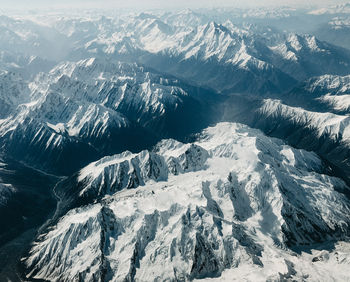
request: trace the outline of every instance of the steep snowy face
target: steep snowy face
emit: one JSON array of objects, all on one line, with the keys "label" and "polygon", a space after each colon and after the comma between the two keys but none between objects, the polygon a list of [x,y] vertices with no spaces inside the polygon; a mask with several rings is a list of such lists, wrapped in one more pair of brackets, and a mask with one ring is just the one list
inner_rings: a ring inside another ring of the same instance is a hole
[{"label": "steep snowy face", "polygon": [[[325,95],[313,101],[318,101],[317,106],[311,111],[300,107],[292,106],[285,104],[279,100],[268,99],[263,101],[262,105],[257,109],[254,119],[250,124],[255,127],[260,129],[272,136],[284,139],[290,144],[294,146],[316,152],[330,163],[334,172],[348,182],[350,180],[348,177],[350,170],[350,164],[348,156],[350,152],[349,141],[350,133],[349,118],[346,101],[346,95],[335,96]],[[337,110],[337,102],[342,104]],[[324,109],[331,111],[327,113]],[[322,111],[317,111],[317,109],[322,109]]]},{"label": "steep snowy face", "polygon": [[294,123],[298,123],[307,127],[314,128],[317,132],[319,137],[327,135],[331,138],[335,140],[340,139],[348,144],[350,137],[350,117],[347,115],[338,115],[331,113],[324,113],[307,111],[301,108],[291,107],[287,105],[282,104],[281,101],[269,99],[270,100],[265,100],[264,104],[260,110],[263,115],[267,117],[275,117],[278,121],[278,118],[282,119],[283,118],[292,120]]},{"label": "steep snowy face", "polygon": [[[290,34],[266,27],[257,27],[253,25],[235,25],[227,18],[214,17],[203,14],[197,14],[191,11],[183,11],[179,13],[151,14],[143,13],[118,19],[108,18],[103,18],[96,20],[77,19],[71,20],[61,20],[57,27],[70,38],[74,34],[84,34],[89,31],[88,35],[74,41],[74,48],[70,56],[74,58],[85,58],[89,56],[105,57],[115,56],[124,60],[139,62],[161,71],[175,75],[215,89],[222,92],[279,93],[290,89],[296,80],[304,80],[316,75],[331,74],[345,75],[350,71],[350,53],[346,50],[318,40],[315,36],[307,35]],[[193,24],[188,24],[188,20],[193,20]],[[245,81],[255,81],[249,84]]]},{"label": "steep snowy face", "polygon": [[[50,56],[42,50],[51,50],[51,60],[71,60],[75,61],[92,57],[110,58],[141,63],[160,71],[174,75],[221,92],[237,92],[254,94],[279,93],[290,90],[297,80],[304,80],[316,75],[331,74],[344,75],[349,73],[350,52],[323,42],[310,35],[289,34],[266,27],[244,24],[233,24],[234,18],[230,12],[202,13],[186,10],[181,12],[165,13],[145,13],[112,17],[86,15],[72,17],[64,16],[48,20],[34,20],[41,24],[22,19],[13,19],[5,17],[0,19],[0,31],[4,33],[5,41],[0,50],[12,53],[18,52],[27,56],[32,55],[46,58]],[[249,11],[244,17],[280,18],[276,15],[280,13],[282,18],[287,17],[291,11],[284,13],[283,9],[279,11]],[[29,68],[32,72],[36,70],[47,71],[50,62],[37,58],[35,63]],[[12,45],[15,41],[22,42],[17,49]],[[22,50],[26,44],[32,47],[27,50]],[[237,16],[243,11],[236,11]]]},{"label": "steep snowy face", "polygon": [[[186,85],[175,79],[150,72],[135,64],[112,62],[92,58],[81,61],[62,63],[58,65],[47,74],[41,73],[28,85],[24,83],[23,89],[16,90],[21,84],[16,83],[13,87],[7,81],[11,75],[6,72],[2,77],[4,92],[0,92],[12,104],[16,102],[16,111],[0,120],[0,135],[7,150],[23,160],[23,149],[27,150],[24,158],[31,163],[37,163],[36,157],[54,154],[49,158],[58,162],[63,161],[63,157],[68,151],[76,150],[80,145],[83,151],[76,151],[79,156],[84,152],[91,152],[91,160],[96,158],[96,152],[104,153],[114,153],[121,150],[126,143],[132,150],[132,139],[142,136],[148,131],[148,138],[143,138],[146,142],[150,142],[158,136],[170,136],[191,130],[205,120],[197,122],[204,114],[210,115],[207,111],[199,112],[200,106],[199,98],[202,92],[207,94],[208,91]],[[182,129],[178,129],[172,125],[186,119],[187,124]],[[16,99],[20,95],[26,98]],[[188,115],[193,118],[188,121]],[[137,144],[142,148],[143,144]]]},{"label": "steep snowy face", "polygon": [[[125,152],[119,155],[110,157],[106,157],[97,162],[91,164],[80,172],[78,181],[82,183],[82,189],[79,193],[79,197],[88,197],[92,199],[100,198],[107,194],[113,194],[118,191],[128,188],[129,189],[144,185],[151,180],[157,181],[166,181],[170,173],[176,175],[187,172],[200,170],[204,168],[204,164],[208,157],[208,153],[202,148],[193,144],[188,146],[183,146],[177,151],[178,155],[165,158],[157,152],[142,151],[138,154],[133,154],[129,152]],[[170,144],[180,148],[181,144],[171,139],[166,146]]]},{"label": "steep snowy face", "polygon": [[[320,243],[330,239],[338,240],[346,237],[350,231],[350,201],[339,190],[348,191],[348,187],[339,179],[323,174],[324,166],[316,154],[291,148],[279,140],[266,137],[260,132],[239,124],[221,123],[203,131],[194,144],[184,144],[170,139],[160,142],[153,151],[145,151],[135,154],[129,152],[104,158],[82,169],[77,177],[77,197],[84,197],[88,194],[93,195],[89,204],[71,210],[58,220],[33,246],[25,262],[28,269],[28,277],[56,281],[79,279],[90,281],[94,279],[144,281],[156,279],[163,280],[183,280],[224,276],[230,271],[261,270],[263,279],[276,279],[282,275],[287,276],[316,278],[318,268],[323,266],[305,255],[298,255],[291,250],[295,247]],[[348,262],[336,263],[343,272],[348,266]]]},{"label": "steep snowy face", "polygon": [[298,97],[303,96],[307,99],[312,100],[315,105],[319,104],[327,106],[325,107],[320,107],[325,111],[333,112],[334,113],[347,115],[349,113],[350,99],[349,101],[350,85],[350,76],[323,75],[323,76],[315,77],[308,80],[303,83],[297,88],[293,91]]},{"label": "steep snowy face", "polygon": [[[150,112],[156,116],[162,115],[167,110],[172,110],[177,107],[181,100],[181,96],[189,95],[182,89],[176,86],[178,80],[163,78],[158,75],[149,72],[135,64],[117,63],[112,63],[105,61],[92,58],[74,63],[64,63],[59,65],[50,72],[46,81],[42,82],[40,77],[32,87],[38,89],[42,89],[49,84],[49,90],[59,92],[67,97],[81,100],[85,99],[94,103],[98,103],[111,109],[122,112],[124,107],[134,111],[140,115],[138,118],[142,119],[142,115]],[[130,116],[132,114],[125,111]]]},{"label": "steep snowy face", "polygon": [[340,95],[350,93],[350,75],[346,76],[324,75],[325,76],[316,77],[312,78],[305,82],[302,86],[303,89],[308,92],[315,95],[321,95],[329,93],[335,95]]},{"label": "steep snowy face", "polygon": [[347,75],[349,73],[350,65],[350,55],[349,51],[319,40],[314,35],[300,35],[292,33],[288,35],[286,39],[275,45],[270,45],[269,48],[272,54],[268,54],[266,61],[267,60],[286,73],[300,81],[307,79],[313,76],[317,76],[327,74]]},{"label": "steep snowy face", "polygon": [[[200,84],[212,87],[220,91],[236,87],[236,91],[242,91],[250,85],[242,85],[245,78],[254,79],[258,82],[255,90],[259,91],[279,89],[282,85],[278,85],[278,77],[284,80],[283,85],[295,81],[282,73],[272,65],[254,56],[245,42],[246,37],[253,37],[252,32],[236,27],[229,22],[224,25],[211,21],[195,26],[186,24],[186,19],[182,24],[178,23],[186,14],[181,17],[174,23],[168,19],[175,15],[166,15],[160,18],[154,15],[145,13],[117,22],[112,22],[115,29],[113,34],[101,31],[96,37],[92,36],[91,40],[83,44],[78,45],[72,55],[73,57],[92,56],[104,57],[113,55],[123,59],[135,60],[163,72],[169,73],[195,81]],[[271,76],[271,83],[264,83],[262,78],[267,79]],[[225,85],[224,81],[232,81],[229,85]],[[232,71],[231,78],[225,77]]]},{"label": "steep snowy face", "polygon": [[[141,58],[143,63],[147,64],[161,71],[165,71],[215,89],[221,92],[238,92],[251,93],[274,92],[282,91],[289,88],[291,84],[295,82],[294,79],[282,72],[271,63],[256,55],[260,51],[256,51],[251,43],[253,35],[249,30],[240,29],[234,26],[230,22],[223,24],[218,24],[213,21],[204,25],[182,31],[178,31],[174,34],[168,37],[166,44],[156,44],[158,50],[150,49],[146,43],[140,48],[152,53]],[[246,81],[254,81],[254,83],[249,83]],[[153,40],[150,44],[155,44]]]},{"label": "steep snowy face", "polygon": [[349,94],[339,95],[334,95],[326,94],[326,95],[319,97],[318,100],[327,105],[327,106],[335,111],[345,113],[349,113],[350,111],[350,96]]}]

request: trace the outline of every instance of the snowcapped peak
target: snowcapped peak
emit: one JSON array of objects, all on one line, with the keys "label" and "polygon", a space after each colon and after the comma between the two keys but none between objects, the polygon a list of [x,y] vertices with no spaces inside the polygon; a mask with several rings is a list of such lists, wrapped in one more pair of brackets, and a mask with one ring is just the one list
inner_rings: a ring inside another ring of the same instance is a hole
[{"label": "snowcapped peak", "polygon": [[219,27],[219,23],[218,25],[215,21],[211,21],[206,25],[211,29],[218,29]]},{"label": "snowcapped peak", "polygon": [[89,67],[89,66],[93,65],[96,61],[96,59],[94,58],[89,58],[91,59],[87,59],[85,62],[85,66]]},{"label": "snowcapped peak", "polygon": [[266,69],[272,66],[269,65],[269,64],[254,57],[249,53],[248,47],[246,44],[244,39],[242,39],[241,43],[240,48],[236,53],[234,57],[235,58],[230,59],[227,61],[228,63],[237,64],[242,68],[245,69],[255,68],[260,69]]},{"label": "snowcapped peak", "polygon": [[319,43],[315,36],[311,35],[304,35],[290,34],[288,37],[287,41],[296,52],[300,51],[304,48],[306,48],[312,51],[322,51],[320,47],[319,48]]},{"label": "snowcapped peak", "polygon": [[320,50],[319,45],[318,47],[318,43],[315,36],[306,36],[306,39],[309,49],[314,50]]},{"label": "snowcapped peak", "polygon": [[301,39],[299,35],[295,34],[290,34],[288,38],[288,41],[293,49],[296,51],[300,51],[303,47],[300,41],[300,39]]},{"label": "snowcapped peak", "polygon": [[[59,75],[66,75],[70,77],[72,74],[74,70],[75,66],[75,64],[71,62],[64,62],[59,64],[50,71],[49,74],[54,75],[58,74]],[[41,76],[40,73],[39,76]]]},{"label": "snowcapped peak", "polygon": [[152,33],[156,32],[160,32],[167,35],[171,35],[173,30],[171,26],[168,25],[159,19],[157,18],[153,18],[148,20],[147,21],[147,22],[142,24],[143,26],[142,28],[143,32]]},{"label": "snowcapped peak", "polygon": [[[158,146],[159,151],[143,151],[137,154],[125,153],[106,158],[85,168],[80,174],[78,187],[83,189],[79,196],[90,200],[91,204],[69,211],[33,246],[25,262],[30,271],[29,276],[38,279],[63,280],[74,277],[85,279],[100,276],[101,257],[110,267],[106,270],[111,279],[118,280],[127,279],[145,281],[152,280],[155,275],[163,280],[179,279],[179,273],[184,279],[209,278],[213,276],[232,278],[227,272],[260,271],[263,278],[277,278],[288,270],[286,261],[303,261],[302,265],[293,263],[295,275],[314,278],[319,276],[313,269],[325,266],[311,263],[311,258],[304,254],[296,255],[289,247],[328,240],[329,236],[342,237],[349,233],[349,220],[350,204],[345,195],[337,192],[336,187],[346,186],[341,180],[318,173],[322,162],[315,154],[292,148],[275,139],[268,138],[260,132],[239,124],[221,123],[206,129],[195,143],[184,144],[171,140],[164,140]],[[63,270],[51,267],[63,259],[70,262],[63,265]],[[268,266],[268,274],[263,271]],[[95,169],[100,173],[94,175]]]},{"label": "snowcapped peak", "polygon": [[230,31],[223,25],[219,24],[214,21],[210,21],[207,25],[206,24],[204,30],[210,32],[208,33],[212,33],[214,32],[215,34],[226,33]]},{"label": "snowcapped peak", "polygon": [[248,29],[244,28],[241,28],[232,23],[232,21],[228,20],[221,25],[226,28],[230,31],[231,35],[236,35],[244,37],[243,36],[243,35],[247,36],[249,33],[249,27]]},{"label": "snowcapped peak", "polygon": [[335,94],[342,94],[349,93],[350,91],[350,75],[346,76],[330,75],[322,75],[324,76],[314,77],[308,80],[304,83],[304,89],[312,93],[317,94],[324,94],[328,93]]},{"label": "snowcapped peak", "polygon": [[131,158],[135,156],[136,155],[128,151],[126,151],[118,155],[106,157],[103,158],[98,161],[94,162],[90,164],[86,167],[82,169],[79,173],[78,181],[82,181],[87,178],[94,179],[92,178],[97,178],[98,176],[106,167],[120,163],[126,160],[130,160]]}]

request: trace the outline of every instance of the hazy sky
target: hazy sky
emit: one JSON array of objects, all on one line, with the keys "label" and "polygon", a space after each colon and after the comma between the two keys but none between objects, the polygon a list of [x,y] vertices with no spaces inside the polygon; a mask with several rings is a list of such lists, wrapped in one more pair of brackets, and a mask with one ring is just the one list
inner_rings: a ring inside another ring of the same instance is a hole
[{"label": "hazy sky", "polygon": [[307,5],[312,5],[323,6],[341,3],[345,3],[349,1],[343,0],[171,0],[97,0],[0,0],[0,8],[39,8],[62,7],[72,7],[70,6],[86,8],[97,7],[101,8],[116,7],[135,7],[142,8],[146,7],[151,8],[169,8],[173,7],[180,8],[191,7],[189,8],[202,7],[209,7],[232,6],[240,7],[253,6],[290,5],[294,6]]}]

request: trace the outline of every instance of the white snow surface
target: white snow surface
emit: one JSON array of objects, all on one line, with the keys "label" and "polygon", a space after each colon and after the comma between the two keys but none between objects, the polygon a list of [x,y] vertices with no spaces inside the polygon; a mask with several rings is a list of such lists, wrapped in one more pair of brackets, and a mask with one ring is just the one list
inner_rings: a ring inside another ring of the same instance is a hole
[{"label": "white snow surface", "polygon": [[321,92],[331,93],[335,95],[338,95],[350,93],[350,75],[346,76],[328,75],[324,75],[322,76],[313,78],[307,81],[306,84],[305,89],[310,92],[313,93],[317,93],[317,91],[323,91]]},{"label": "white snow surface", "polygon": [[[327,112],[316,112],[308,111],[300,107],[294,107],[283,104],[280,100],[266,99],[259,111],[267,117],[271,117],[289,119],[292,121],[305,127],[309,127],[317,130],[319,137],[323,135],[329,135],[331,138],[336,139],[340,137],[343,141],[350,142],[350,117],[347,115],[339,115]],[[341,102],[345,98],[341,96],[327,96],[323,98],[328,102],[330,98],[337,108],[337,101]],[[345,103],[342,107],[347,105]]]},{"label": "white snow surface", "polygon": [[350,94],[338,95],[332,95],[328,94],[323,96],[322,96],[318,99],[321,101],[327,104],[337,111],[343,111],[350,112]]},{"label": "white snow surface", "polygon": [[[10,102],[16,106],[12,114],[0,120],[0,136],[8,135],[17,130],[20,131],[24,124],[28,124],[24,130],[30,132],[25,138],[30,138],[32,144],[40,142],[45,143],[46,148],[59,146],[66,136],[88,140],[108,136],[112,130],[127,128],[130,124],[129,119],[120,112],[137,112],[137,120],[142,123],[152,115],[152,118],[163,116],[167,110],[175,110],[182,101],[181,97],[188,95],[186,91],[176,85],[177,81],[171,81],[146,71],[136,64],[121,63],[117,61],[114,63],[93,58],[73,62],[64,62],[59,64],[47,74],[39,73],[34,80],[22,92],[16,89],[22,84],[7,86],[5,77],[13,77],[8,73],[0,74],[0,89],[5,87],[13,90],[13,94],[9,95]],[[25,96],[15,102],[11,102],[19,95]],[[0,100],[2,94],[0,90]]]},{"label": "white snow surface", "polygon": [[[153,151],[145,151],[135,154],[128,152],[104,158],[82,169],[78,178],[83,187],[79,195],[83,197],[91,190],[96,189],[101,197],[92,204],[71,210],[34,244],[29,256],[24,260],[30,270],[29,277],[59,281],[106,279],[113,281],[153,281],[207,279],[222,281],[277,281],[285,279],[320,281],[346,281],[348,277],[350,247],[349,243],[338,241],[332,251],[329,246],[319,250],[313,249],[313,244],[324,241],[346,239],[350,224],[350,203],[344,194],[337,192],[336,188],[348,189],[344,183],[339,179],[322,174],[323,163],[314,153],[292,148],[277,139],[268,138],[259,131],[240,124],[230,123],[220,123],[203,131],[197,142],[190,144],[184,144],[171,139],[161,141]],[[289,246],[309,245],[310,253],[295,253]],[[120,179],[128,180],[124,185]]]}]

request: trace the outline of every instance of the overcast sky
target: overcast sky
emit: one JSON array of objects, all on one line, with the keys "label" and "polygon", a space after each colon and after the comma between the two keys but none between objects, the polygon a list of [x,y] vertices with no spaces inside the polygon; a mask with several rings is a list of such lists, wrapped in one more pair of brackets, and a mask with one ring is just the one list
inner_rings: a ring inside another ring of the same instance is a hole
[{"label": "overcast sky", "polygon": [[323,6],[349,2],[345,0],[0,0],[0,8],[46,8],[54,7],[58,8],[67,7],[79,7],[86,8],[97,7],[102,8],[115,7],[132,8],[130,7],[145,8],[179,8],[214,7],[226,6],[243,7],[251,6],[249,7],[280,5],[290,5],[295,6],[306,5],[311,6],[309,5]]}]

